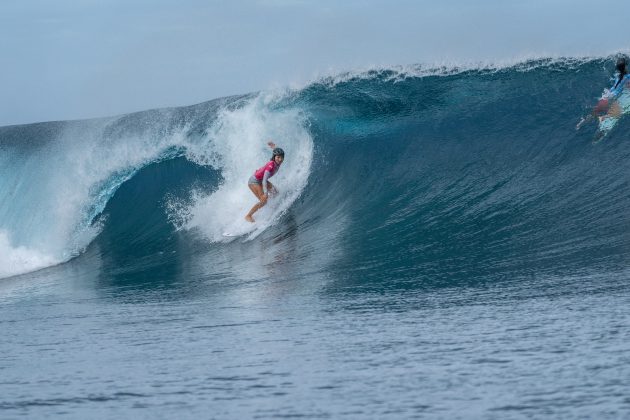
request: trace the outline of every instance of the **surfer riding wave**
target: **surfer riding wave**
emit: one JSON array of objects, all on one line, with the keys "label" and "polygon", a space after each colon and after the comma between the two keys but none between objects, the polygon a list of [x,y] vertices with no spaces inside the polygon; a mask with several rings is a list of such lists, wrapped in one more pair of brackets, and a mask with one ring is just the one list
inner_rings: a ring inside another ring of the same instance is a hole
[{"label": "surfer riding wave", "polygon": [[284,150],[276,146],[274,142],[270,141],[266,144],[273,150],[271,158],[266,164],[254,172],[248,181],[248,185],[253,194],[258,198],[259,202],[254,205],[245,217],[248,222],[254,223],[253,214],[261,208],[266,205],[268,198],[277,194],[278,192],[274,185],[269,180],[272,176],[276,174],[280,167],[284,159]]},{"label": "surfer riding wave", "polygon": [[613,84],[610,89],[606,91],[588,116],[582,118],[576,126],[576,129],[580,129],[583,124],[593,119],[597,118],[601,121],[608,117],[617,118],[622,114],[623,110],[617,99],[622,93],[626,87],[630,87],[630,75],[627,70],[627,60],[625,57],[621,57],[617,60],[616,67],[617,75]]}]

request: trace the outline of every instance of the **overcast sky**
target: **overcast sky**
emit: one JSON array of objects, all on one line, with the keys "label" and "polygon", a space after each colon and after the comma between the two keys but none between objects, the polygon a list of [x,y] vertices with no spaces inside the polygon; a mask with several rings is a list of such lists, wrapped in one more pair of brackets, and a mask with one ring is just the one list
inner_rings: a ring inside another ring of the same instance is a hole
[{"label": "overcast sky", "polygon": [[224,0],[0,0],[0,125],[106,116],[159,107],[188,105],[223,96],[304,83],[323,75],[374,66],[492,61],[507,61],[524,57],[602,55],[621,50],[630,51],[630,1],[588,0],[365,0]]}]

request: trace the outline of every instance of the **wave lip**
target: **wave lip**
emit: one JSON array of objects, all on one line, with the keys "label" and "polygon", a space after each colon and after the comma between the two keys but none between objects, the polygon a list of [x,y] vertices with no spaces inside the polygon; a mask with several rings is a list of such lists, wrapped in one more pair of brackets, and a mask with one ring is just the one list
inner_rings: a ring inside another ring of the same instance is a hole
[{"label": "wave lip", "polygon": [[525,72],[548,67],[553,67],[565,70],[576,70],[587,63],[608,61],[613,56],[594,56],[590,55],[578,56],[569,56],[528,55],[510,59],[477,61],[447,61],[419,64],[414,64],[390,66],[374,66],[322,75],[302,85],[295,86],[295,90],[302,90],[314,85],[321,85],[333,88],[340,84],[351,82],[379,79],[383,82],[400,82],[410,78],[441,77],[455,76],[463,73],[472,72],[487,74],[505,71]]}]

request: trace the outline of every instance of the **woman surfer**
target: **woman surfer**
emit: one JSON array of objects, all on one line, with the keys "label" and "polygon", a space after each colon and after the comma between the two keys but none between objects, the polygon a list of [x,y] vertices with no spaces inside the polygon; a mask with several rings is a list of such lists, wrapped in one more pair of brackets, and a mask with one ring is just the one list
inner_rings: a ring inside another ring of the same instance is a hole
[{"label": "woman surfer", "polygon": [[596,117],[600,119],[611,116],[614,117],[619,117],[622,112],[621,106],[616,100],[621,94],[626,87],[630,87],[630,75],[627,70],[627,61],[625,57],[620,57],[617,61],[616,66],[617,76],[615,81],[610,90],[607,91],[598,102],[589,115],[581,120],[576,127],[577,130],[586,122]]},{"label": "woman surfer", "polygon": [[253,193],[260,201],[254,205],[245,217],[246,220],[252,223],[254,222],[253,215],[255,212],[265,205],[270,195],[272,196],[278,193],[278,192],[272,183],[267,180],[277,173],[284,159],[284,151],[276,146],[272,141],[271,141],[266,144],[273,150],[271,160],[256,171],[250,178],[248,182],[248,186]]}]

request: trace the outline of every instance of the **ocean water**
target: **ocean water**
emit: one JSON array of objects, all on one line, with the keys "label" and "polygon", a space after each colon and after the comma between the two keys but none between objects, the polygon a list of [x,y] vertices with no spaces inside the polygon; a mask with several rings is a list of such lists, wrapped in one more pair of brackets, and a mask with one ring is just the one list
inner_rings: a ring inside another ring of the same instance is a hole
[{"label": "ocean water", "polygon": [[[449,418],[625,418],[630,416],[630,212],[630,118],[622,118],[603,140],[595,143],[596,124],[574,128],[609,84],[615,59],[546,59],[478,68],[391,68],[324,78],[301,88],[216,99],[190,107],[156,110],[100,119],[0,127],[0,418]],[[286,150],[286,161],[272,180],[281,193],[256,215],[255,229],[235,239],[222,234],[242,227],[242,217],[256,201],[246,185],[249,175],[269,158],[269,138]]]}]

